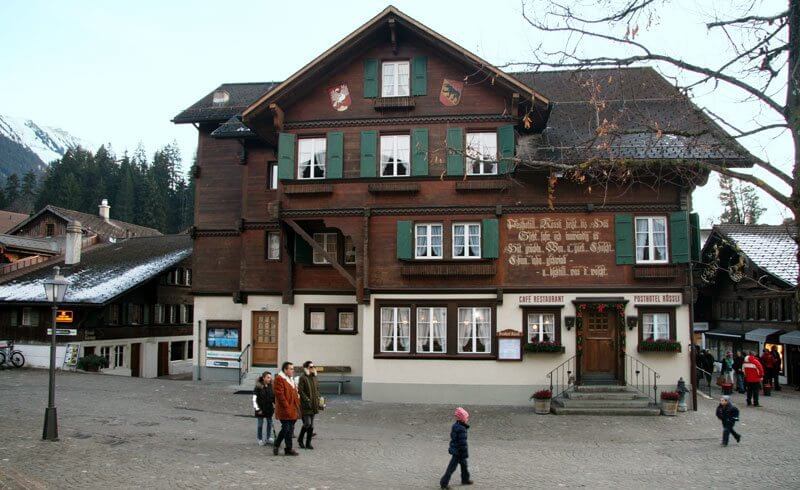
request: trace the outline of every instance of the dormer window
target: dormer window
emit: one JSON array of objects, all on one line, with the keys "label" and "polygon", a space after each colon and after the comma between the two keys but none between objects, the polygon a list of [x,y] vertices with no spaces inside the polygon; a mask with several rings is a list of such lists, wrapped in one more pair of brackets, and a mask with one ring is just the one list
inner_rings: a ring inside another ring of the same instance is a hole
[{"label": "dormer window", "polygon": [[401,97],[410,95],[410,65],[409,61],[386,61],[382,63],[382,97]]}]

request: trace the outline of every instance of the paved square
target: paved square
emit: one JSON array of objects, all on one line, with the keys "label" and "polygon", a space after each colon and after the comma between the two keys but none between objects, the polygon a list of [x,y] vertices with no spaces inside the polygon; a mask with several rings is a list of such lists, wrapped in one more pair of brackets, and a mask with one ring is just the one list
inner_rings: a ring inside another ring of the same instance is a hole
[{"label": "paved square", "polygon": [[[47,390],[47,372],[35,370],[0,370],[0,488],[191,488],[214,487],[320,488],[435,488],[448,459],[447,446],[453,406],[372,404],[348,397],[330,398],[329,407],[319,418],[314,451],[301,451],[301,457],[274,457],[269,449],[255,446],[255,427],[249,396],[235,395],[228,389],[184,381],[142,379],[86,374],[59,373],[57,397],[61,442],[52,443],[40,441]],[[618,417],[536,416],[527,407],[466,407],[471,411],[470,465],[477,488],[596,487],[652,488],[765,487],[800,488],[800,392],[785,390],[776,396],[763,398],[763,409],[746,408],[741,395],[734,397],[743,412],[739,428],[744,437],[742,444],[719,447],[721,429],[713,413],[716,403],[701,399],[700,410],[675,417]]]}]

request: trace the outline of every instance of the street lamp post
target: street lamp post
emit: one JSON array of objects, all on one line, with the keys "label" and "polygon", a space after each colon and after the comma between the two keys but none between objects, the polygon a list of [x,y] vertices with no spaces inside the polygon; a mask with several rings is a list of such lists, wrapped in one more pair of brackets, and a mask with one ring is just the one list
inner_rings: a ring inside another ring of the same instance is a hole
[{"label": "street lamp post", "polygon": [[46,409],[43,431],[43,440],[58,441],[57,414],[55,403],[55,373],[56,351],[56,329],[57,304],[63,301],[68,285],[67,281],[60,273],[60,267],[54,267],[54,278],[43,281],[43,284],[48,302],[52,304],[52,324],[50,354],[49,382],[48,405]]}]

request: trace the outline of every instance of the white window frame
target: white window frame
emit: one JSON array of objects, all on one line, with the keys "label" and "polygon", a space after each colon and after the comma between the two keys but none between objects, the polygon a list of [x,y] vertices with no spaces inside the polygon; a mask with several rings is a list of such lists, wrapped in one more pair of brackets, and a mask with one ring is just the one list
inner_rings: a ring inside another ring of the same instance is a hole
[{"label": "white window frame", "polygon": [[22,327],[38,327],[40,324],[41,316],[39,311],[31,307],[22,307]]},{"label": "white window frame", "polygon": [[[533,344],[532,340],[534,332],[532,328],[532,324],[538,324],[539,328],[537,334],[537,339],[535,343],[541,343],[545,342],[556,343],[556,320],[555,313],[539,312],[530,312],[526,314],[527,337],[526,341]],[[552,329],[549,341],[544,339],[545,330],[542,328],[545,324],[544,318],[549,316]],[[532,316],[534,320],[532,323]]]},{"label": "white window frame", "polygon": [[114,345],[114,362],[110,366],[113,368],[117,368],[124,367],[124,363],[125,345]]},{"label": "white window frame", "polygon": [[[674,340],[670,338],[670,314],[665,312],[655,312],[651,313],[642,313],[642,338],[645,342],[652,337],[653,341],[665,340],[667,341]],[[660,327],[664,328],[664,335],[662,336],[656,337],[656,327]],[[648,327],[650,330],[651,335],[648,335]],[[656,319],[660,317],[660,321]]]},{"label": "white window frame", "polygon": [[[395,61],[383,61],[381,67],[381,97],[397,97],[410,96],[411,66],[409,60],[399,60]],[[407,74],[404,87],[400,82],[400,78],[399,74],[401,66],[404,66]],[[387,83],[387,70],[390,66],[392,70],[391,83]],[[399,93],[403,87],[406,93]]]},{"label": "white window frame", "polygon": [[278,187],[279,178],[278,180],[278,162],[270,162],[268,166],[268,190],[276,190]]},{"label": "white window frame", "polygon": [[[409,325],[409,335],[407,343],[407,348],[404,350],[398,350],[400,336],[399,333],[399,311],[403,309],[408,311],[407,319],[408,317],[411,322],[411,307],[381,307],[380,316],[379,335],[380,351],[386,353],[410,353],[411,345],[411,325]],[[392,329],[392,341],[393,349],[386,349],[384,346],[385,337],[382,335],[383,331],[383,310],[392,310],[392,317],[391,321]]]},{"label": "white window frame", "polygon": [[[344,263],[347,265],[356,265],[356,251],[354,243],[352,236],[348,235],[344,237]],[[349,246],[347,245],[349,240]]]},{"label": "white window frame", "polygon": [[[280,250],[281,246],[280,241],[280,232],[275,231],[271,231],[267,233],[267,260],[280,260]],[[277,241],[277,248],[273,250],[273,240]]]},{"label": "white window frame", "polygon": [[191,278],[192,271],[190,268],[186,268],[185,270],[184,268],[184,284],[187,286],[191,286],[191,282],[192,276]]},{"label": "white window frame", "polygon": [[[409,177],[411,174],[411,147],[410,149],[411,141],[410,135],[398,134],[393,135],[381,135],[380,140],[380,177],[392,178],[403,177]],[[403,162],[405,165],[406,174],[398,174],[398,169],[400,165],[397,157],[404,158]],[[406,149],[402,150],[399,149],[401,139],[407,140]],[[384,174],[384,168],[386,166],[392,169],[392,174]],[[384,161],[384,157],[388,152],[393,161]],[[401,155],[401,151],[405,151],[405,155]]]},{"label": "white window frame", "polygon": [[[669,234],[667,218],[664,216],[636,216],[634,219],[634,251],[637,264],[665,264],[669,262]],[[653,224],[655,220],[663,221],[664,225],[664,259],[660,260],[656,260],[652,258],[655,254],[656,247],[654,239],[654,228]],[[647,220],[648,226],[647,232],[648,240],[647,248],[650,259],[639,259],[639,251],[638,238],[639,234],[638,229],[638,222],[641,220]]]},{"label": "white window frame", "polygon": [[165,315],[164,306],[161,304],[154,304],[154,324],[163,324],[165,319]]},{"label": "white window frame", "polygon": [[[463,351],[462,337],[460,335],[456,335],[458,352],[460,354],[491,354],[492,350],[492,334],[491,330],[492,324],[492,311],[490,307],[482,307],[458,307],[458,321],[460,321],[461,315],[461,311],[466,310],[471,310],[470,318],[472,351]],[[484,321],[489,323],[489,335],[485,340],[485,346],[488,350],[477,352],[478,334],[478,323],[476,320],[478,310],[485,310],[487,315]]]},{"label": "white window frame", "polygon": [[[432,354],[445,354],[447,351],[447,307],[441,306],[435,307],[416,307],[416,329],[417,353]],[[444,315],[443,320],[445,327],[445,334],[443,339],[441,339],[441,350],[434,350],[434,341],[436,338],[433,327],[434,321],[434,310],[444,310]],[[429,325],[429,334],[426,339],[422,339],[420,335],[420,325],[426,323],[420,320],[420,315],[424,311],[428,311]],[[426,351],[422,346],[425,343],[420,340],[427,340],[429,347]]]},{"label": "white window frame", "polygon": [[[481,132],[476,131],[467,133],[465,142],[466,154],[466,175],[497,175],[499,163],[497,137],[497,133],[485,131]],[[483,138],[492,138],[494,141],[494,154],[486,150],[491,148],[491,145],[484,144]],[[473,168],[474,162],[479,164],[479,171],[475,172]],[[487,171],[487,166],[493,166],[493,171]]]},{"label": "white window frame", "polygon": [[[444,242],[443,231],[443,223],[414,223],[414,249],[415,259],[422,260],[439,260],[443,259]],[[432,242],[433,235],[432,230],[434,226],[438,226],[440,230],[441,243],[438,245],[439,251],[439,256],[433,256],[432,252],[434,249]],[[427,255],[419,255],[419,237],[424,236],[426,241],[425,245]],[[424,227],[425,231],[424,235],[419,234],[420,227]]]},{"label": "white window frame", "polygon": [[310,311],[309,314],[309,330],[316,332],[323,332],[326,330],[326,326],[325,311]]},{"label": "white window frame", "polygon": [[100,357],[101,357],[105,358],[106,362],[106,363],[109,367],[113,367],[112,360],[111,347],[113,346],[101,346],[100,349]]},{"label": "white window frame", "polygon": [[[322,247],[328,254],[336,258],[337,254],[337,248],[338,244],[337,241],[338,237],[337,233],[314,233],[313,237],[316,243]],[[329,265],[330,263],[326,258],[318,254],[317,250],[313,250],[313,256],[312,258],[313,264],[320,265]],[[322,242],[318,241],[318,237],[322,237]],[[328,249],[332,247],[332,250]]]},{"label": "white window frame", "polygon": [[[482,258],[482,253],[481,249],[482,241],[482,227],[480,222],[457,222],[452,224],[452,245],[451,250],[452,258],[460,260],[478,259]],[[469,243],[469,238],[473,235],[469,233],[469,226],[478,226],[478,231],[477,235],[478,239],[478,255],[471,255]],[[456,226],[464,226],[464,255],[456,255]]]},{"label": "white window frame", "polygon": [[[327,146],[326,138],[300,138],[298,141],[297,178],[300,180],[318,180],[326,178],[327,170]],[[323,155],[322,164],[322,176],[314,176],[314,162],[315,156],[322,150]],[[303,177],[303,171],[306,166],[301,166],[304,159],[303,155],[310,155],[309,165],[311,166],[308,177]]]},{"label": "white window frame", "polygon": [[169,324],[172,325],[176,324],[177,318],[177,311],[176,305],[167,305],[168,311],[169,320]]},{"label": "white window frame", "polygon": [[[355,324],[356,322],[355,311],[339,311],[337,315],[337,330],[345,332],[351,332],[355,330],[356,326]],[[343,316],[350,316],[351,320],[351,325],[348,329],[347,327],[343,328],[342,324],[343,326],[342,320]]]}]

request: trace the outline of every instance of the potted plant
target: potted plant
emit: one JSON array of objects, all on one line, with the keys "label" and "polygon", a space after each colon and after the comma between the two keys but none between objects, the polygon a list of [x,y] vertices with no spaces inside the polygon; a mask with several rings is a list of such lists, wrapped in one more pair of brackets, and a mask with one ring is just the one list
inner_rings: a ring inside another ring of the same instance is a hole
[{"label": "potted plant", "polygon": [[679,399],[680,399],[680,393],[676,391],[665,391],[660,394],[661,402],[661,411],[662,415],[669,416],[675,416],[677,412]]},{"label": "potted plant", "polygon": [[534,401],[534,412],[537,414],[549,414],[551,405],[552,393],[550,389],[543,389],[535,392],[531,397]]},{"label": "potted plant", "polygon": [[98,372],[100,368],[108,368],[108,360],[104,357],[92,354],[89,354],[78,359],[77,364],[77,368],[85,371],[92,372]]}]

